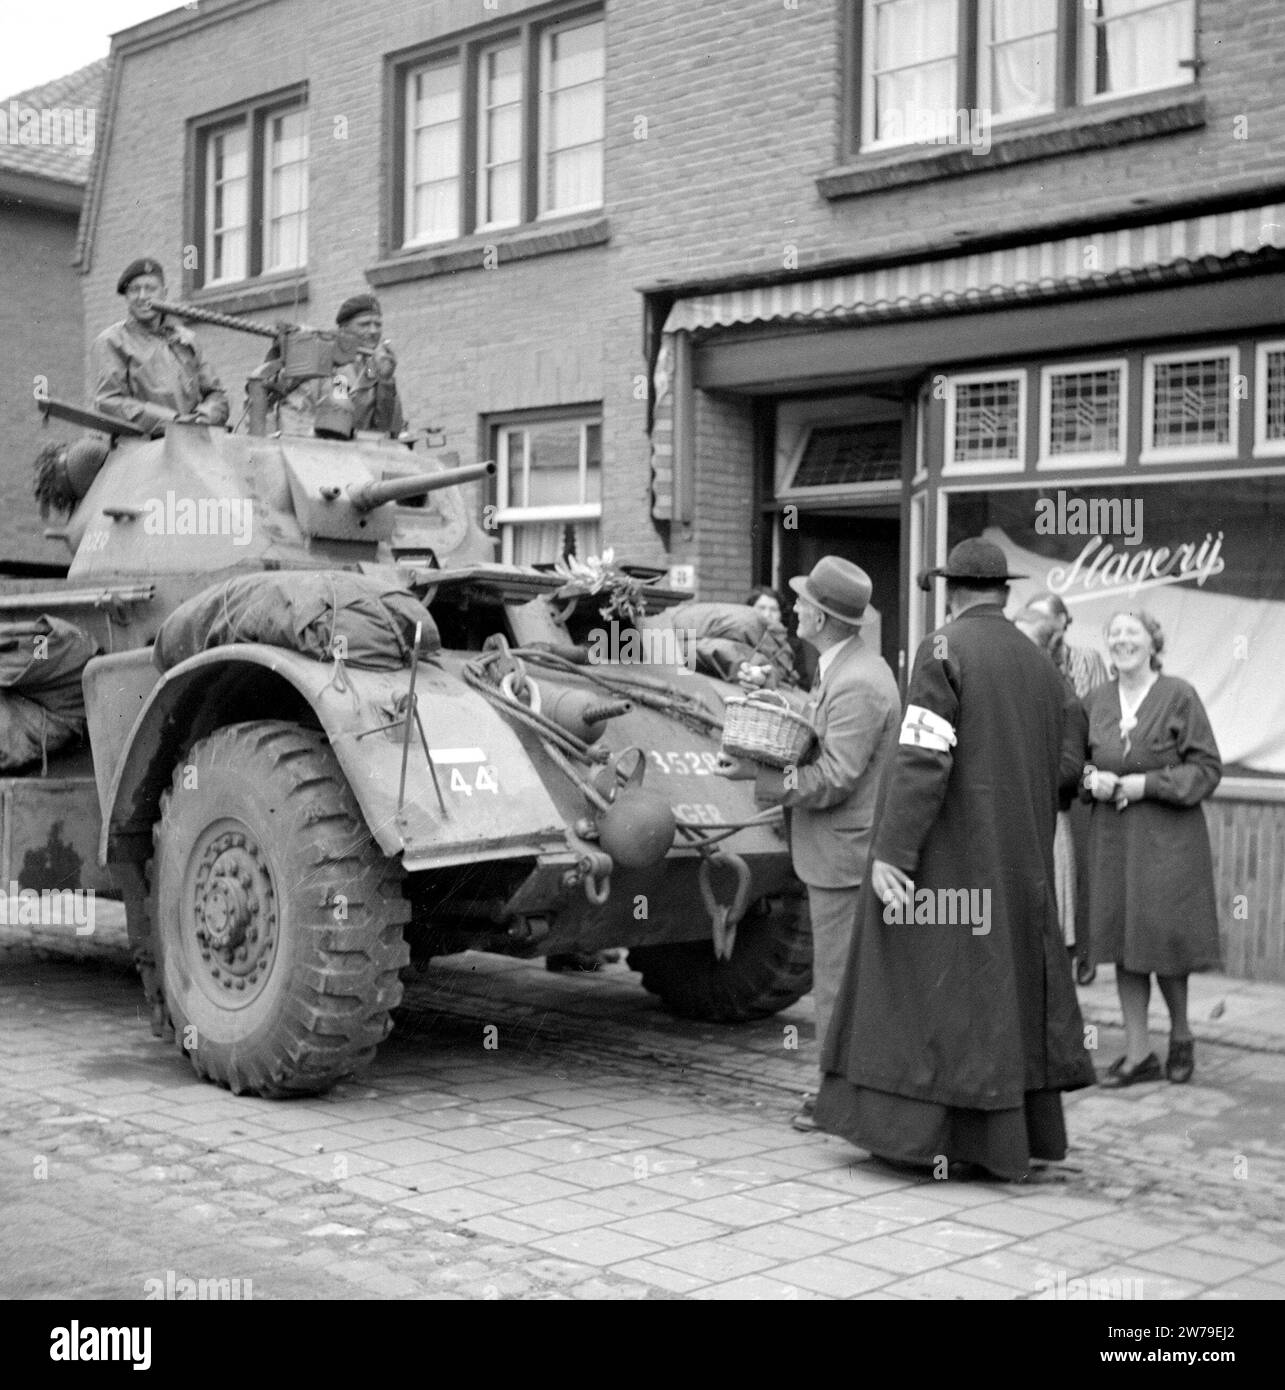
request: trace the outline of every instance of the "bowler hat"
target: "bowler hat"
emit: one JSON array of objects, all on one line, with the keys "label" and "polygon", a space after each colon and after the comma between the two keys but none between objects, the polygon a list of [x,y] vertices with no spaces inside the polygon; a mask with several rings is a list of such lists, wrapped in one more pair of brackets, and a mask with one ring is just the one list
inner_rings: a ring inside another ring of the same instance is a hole
[{"label": "bowler hat", "polygon": [[336,316],[336,325],[342,326],[354,318],[367,313],[381,314],[381,308],[378,299],[373,295],[366,293],[353,296],[345,300],[341,305]]},{"label": "bowler hat", "polygon": [[164,272],[159,262],[152,258],[144,257],[132,261],[121,274],[116,287],[119,295],[125,294],[131,281],[142,275],[153,275],[164,281]]},{"label": "bowler hat", "polygon": [[923,580],[940,577],[955,581],[983,585],[1000,584],[1030,576],[1007,573],[1007,560],[1000,546],[979,537],[964,539],[951,549],[946,566],[925,571]]},{"label": "bowler hat", "polygon": [[868,575],[857,565],[840,557],[826,555],[818,561],[809,575],[790,578],[789,585],[796,593],[826,614],[854,626],[860,624],[873,592],[873,585]]}]

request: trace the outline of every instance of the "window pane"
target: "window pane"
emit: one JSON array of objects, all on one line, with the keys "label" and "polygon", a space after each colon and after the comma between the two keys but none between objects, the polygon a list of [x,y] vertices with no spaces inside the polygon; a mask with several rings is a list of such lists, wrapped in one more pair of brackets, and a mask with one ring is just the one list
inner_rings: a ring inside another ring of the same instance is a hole
[{"label": "window pane", "polygon": [[1194,81],[1194,68],[1178,66],[1180,62],[1194,57],[1194,0],[1085,0],[1084,72],[1086,96],[1116,95]]},{"label": "window pane", "polygon": [[480,63],[478,137],[480,145],[477,221],[481,226],[515,224],[521,220],[521,103],[520,48],[514,44],[484,52]]},{"label": "window pane", "polygon": [[545,94],[540,131],[541,165],[541,212],[601,205],[603,193],[604,92],[604,25],[599,22],[549,32],[542,50],[542,89]]},{"label": "window pane", "polygon": [[264,271],[298,267],[306,262],[307,167],[308,143],[305,111],[297,110],[271,118],[268,124],[267,174],[268,184],[266,195],[267,233],[264,251]]},{"label": "window pane", "polygon": [[459,181],[461,129],[462,125],[460,69],[457,61],[433,64],[412,74],[408,79],[407,188],[406,243],[449,239],[459,234]]},{"label": "window pane", "polygon": [[1229,443],[1231,435],[1230,364],[1228,358],[1221,357],[1156,363],[1154,368],[1153,447],[1160,448]]},{"label": "window pane", "polygon": [[528,434],[530,488],[528,506],[576,505],[583,501],[580,489],[580,459],[582,428],[579,423],[550,422],[530,427]]},{"label": "window pane", "polygon": [[206,203],[207,262],[210,282],[243,279],[247,275],[248,135],[246,124],[211,134],[208,140]]},{"label": "window pane", "polygon": [[892,142],[933,141],[949,139],[957,124],[957,0],[874,0],[868,12],[873,22],[873,139]]},{"label": "window pane", "polygon": [[1053,110],[1055,96],[1057,0],[990,0],[983,12],[982,56],[984,79],[983,96],[996,116],[1028,115]]},{"label": "window pane", "polygon": [[1266,376],[1265,441],[1285,441],[1285,350],[1274,349],[1266,352]]},{"label": "window pane", "polygon": [[1023,458],[1020,428],[1021,381],[1014,378],[1000,378],[990,381],[959,383],[956,387],[956,400],[953,457],[955,462],[982,461],[1003,461]]},{"label": "window pane", "polygon": [[1120,424],[1121,407],[1120,370],[1114,368],[1083,372],[1057,372],[1049,380],[1049,433],[1047,449],[1050,456],[1083,454],[1114,453],[1121,449]]}]

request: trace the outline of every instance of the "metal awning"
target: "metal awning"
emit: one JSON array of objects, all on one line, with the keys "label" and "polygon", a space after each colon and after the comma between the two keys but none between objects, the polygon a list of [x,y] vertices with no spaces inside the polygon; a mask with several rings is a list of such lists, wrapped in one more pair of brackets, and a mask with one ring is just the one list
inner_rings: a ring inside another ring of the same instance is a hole
[{"label": "metal awning", "polygon": [[1245,209],[1075,236],[999,249],[754,288],[687,297],[675,302],[665,323],[664,333],[695,333],[734,326],[778,322],[851,322],[908,315],[928,315],[1014,301],[1164,283],[1216,269],[1211,263],[1234,263],[1265,251],[1285,249],[1285,204],[1275,203]]}]

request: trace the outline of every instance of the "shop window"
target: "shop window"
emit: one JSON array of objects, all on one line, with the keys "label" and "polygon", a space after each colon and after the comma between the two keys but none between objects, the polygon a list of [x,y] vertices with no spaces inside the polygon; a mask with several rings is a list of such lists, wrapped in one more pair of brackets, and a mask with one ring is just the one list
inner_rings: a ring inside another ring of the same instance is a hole
[{"label": "shop window", "polygon": [[1126,416],[1127,365],[1124,360],[1082,363],[1045,367],[1041,373],[1040,468],[1104,466],[1123,463],[1125,456],[1124,423]]},{"label": "shop window", "polygon": [[232,284],[265,275],[303,269],[307,250],[309,136],[306,109],[301,92],[284,99],[278,97],[245,105],[236,112],[195,124],[192,131],[195,199],[194,243],[202,250],[193,280],[196,287]]},{"label": "shop window", "polygon": [[394,216],[398,246],[421,246],[603,206],[604,158],[605,26],[599,10],[535,21],[515,21],[474,39],[441,47],[395,69],[400,115],[395,135],[400,152]]},{"label": "shop window", "polygon": [[1025,373],[1017,372],[1000,374],[972,374],[949,378],[946,405],[946,452],[945,473],[1016,471],[1023,468],[1025,428]]},{"label": "shop window", "polygon": [[1285,681],[1281,680],[1280,653],[1285,650],[1285,476],[1278,470],[1227,477],[1206,473],[1163,479],[1150,475],[1125,484],[1083,480],[999,489],[974,486],[942,490],[947,522],[927,565],[942,563],[951,546],[968,536],[984,535],[1002,548],[1012,571],[1029,577],[1012,585],[1006,612],[1014,614],[1039,592],[1057,592],[1071,613],[1067,642],[1095,650],[1106,662],[1105,627],[1116,611],[1146,608],[1161,622],[1165,637],[1163,671],[1193,683],[1208,711],[1228,776],[1285,778]]},{"label": "shop window", "polygon": [[1238,353],[1234,348],[1197,354],[1183,353],[1158,355],[1146,358],[1142,462],[1160,462],[1235,457],[1238,447],[1237,413],[1231,385],[1237,370]]},{"label": "shop window", "polygon": [[811,429],[797,467],[787,486],[789,491],[818,488],[827,489],[861,483],[896,482],[901,476],[902,426],[900,420],[865,423],[861,425],[819,426]]},{"label": "shop window", "polygon": [[581,560],[601,552],[601,417],[597,414],[530,416],[491,422],[492,445],[497,463],[497,521],[501,528],[503,563],[525,565],[556,562],[571,553]]},{"label": "shop window", "polygon": [[1255,400],[1256,406],[1255,453],[1261,455],[1285,455],[1285,341],[1261,343],[1257,351],[1257,362]]},{"label": "shop window", "polygon": [[1192,83],[1195,76],[1195,0],[929,0],[865,0],[860,4],[861,90],[860,145],[866,149],[917,143],[976,143],[985,135],[977,126],[1038,116],[1083,103]]}]

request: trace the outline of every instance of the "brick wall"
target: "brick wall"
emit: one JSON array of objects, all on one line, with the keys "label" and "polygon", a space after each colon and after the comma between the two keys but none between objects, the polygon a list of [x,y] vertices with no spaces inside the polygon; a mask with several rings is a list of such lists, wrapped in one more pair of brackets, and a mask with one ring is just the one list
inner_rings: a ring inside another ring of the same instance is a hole
[{"label": "brick wall", "polygon": [[72,266],[76,234],[76,216],[9,203],[0,203],[0,438],[4,442],[0,470],[0,558],[66,563],[66,545],[43,540],[43,528],[57,524],[56,517],[42,522],[31,494],[32,462],[46,441],[77,437],[71,427],[53,423],[45,431],[34,402],[35,377],[46,377],[51,396],[78,400],[81,370],[83,323],[79,280]]},{"label": "brick wall", "polygon": [[[1200,130],[855,198],[826,200],[814,181],[839,163],[842,64],[839,0],[740,0],[733,6],[672,0],[608,0],[607,245],[412,281],[382,290],[387,330],[402,356],[399,377],[414,422],[443,424],[464,462],[477,456],[480,416],[504,410],[602,400],[604,412],[604,538],[619,554],[645,562],[664,559],[664,545],[650,518],[646,406],[634,386],[645,369],[640,286],[782,270],[790,247],[799,266],[912,250],[961,236],[1016,231],[1075,216],[1116,213],[1145,198],[1154,207],[1278,177],[1285,153],[1285,86],[1276,77],[1285,42],[1285,12],[1276,0],[1205,0],[1201,7],[1207,125]],[[384,54],[532,7],[512,0],[375,0],[365,5],[276,0],[221,22],[212,6],[176,37],[126,57],[85,300],[87,337],[121,314],[112,286],[121,265],[145,251],[177,266],[185,238],[182,218],[184,122],[235,101],[308,80],[312,136],[307,320],[324,325],[378,257],[387,142],[382,126]],[[674,537],[674,557],[697,559],[706,596],[732,596],[748,582],[752,453],[747,413],[734,403],[705,401],[698,410],[698,523],[692,540]],[[239,403],[241,379],[262,353],[256,340],[207,331],[204,339]],[[332,137],[341,116],[348,138]],[[1249,139],[1236,139],[1239,116]]]}]

